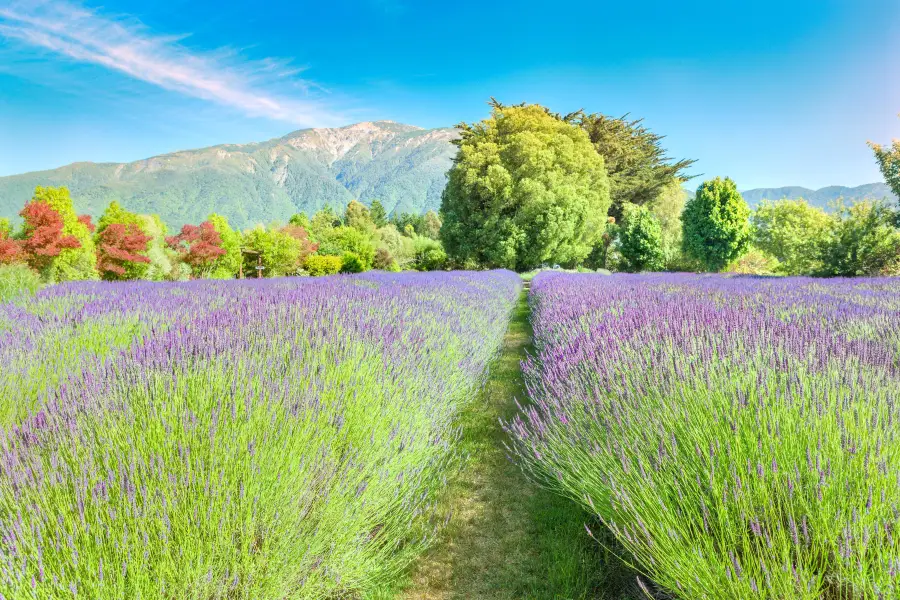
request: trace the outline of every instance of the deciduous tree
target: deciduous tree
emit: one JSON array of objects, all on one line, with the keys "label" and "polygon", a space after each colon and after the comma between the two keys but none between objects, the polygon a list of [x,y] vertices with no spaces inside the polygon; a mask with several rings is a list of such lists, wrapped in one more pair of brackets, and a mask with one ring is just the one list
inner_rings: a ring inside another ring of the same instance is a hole
[{"label": "deciduous tree", "polygon": [[[97,269],[104,280],[118,280],[143,279],[146,275],[151,260],[146,256],[152,238],[143,230],[144,220],[141,215],[125,210],[117,201],[112,201],[98,220],[94,237],[97,256]],[[89,218],[85,221],[79,216],[79,220],[86,227],[93,228]]]},{"label": "deciduous tree", "polygon": [[487,267],[505,267],[524,271],[548,262],[569,265],[579,264],[587,257],[601,233],[610,203],[608,179],[603,157],[598,154],[584,130],[561,120],[539,105],[507,107],[495,105],[490,118],[475,124],[460,124],[461,137],[455,142],[459,148],[443,194],[441,212],[444,219],[440,237],[450,258],[460,263],[470,260]]},{"label": "deciduous tree", "polygon": [[368,209],[360,202],[353,200],[347,206],[344,217],[344,224],[367,234],[372,234],[376,228],[375,224]]},{"label": "deciduous tree", "polygon": [[440,239],[440,231],[442,226],[442,222],[438,215],[433,211],[429,210],[424,215],[423,219],[421,235],[436,240]]},{"label": "deciduous tree", "polygon": [[118,223],[114,222],[105,224],[104,228],[98,234],[95,242],[98,258],[97,267],[102,278],[106,280],[122,280],[142,277],[150,260],[146,255],[151,237],[145,234],[137,223]]},{"label": "deciduous tree", "polygon": [[95,249],[91,233],[86,225],[80,221],[74,209],[72,200],[67,188],[63,187],[56,188],[39,186],[35,188],[33,201],[47,203],[62,219],[62,234],[67,237],[72,236],[77,240],[77,244],[62,248],[59,253],[45,268],[42,273],[46,280],[53,281],[85,280],[98,278]]},{"label": "deciduous tree", "polygon": [[43,274],[49,279],[53,279],[51,271],[57,259],[65,249],[78,249],[81,245],[78,239],[73,235],[64,233],[64,221],[59,212],[53,209],[48,201],[40,200],[32,200],[20,211],[20,216],[24,219],[21,249],[24,253],[26,262],[35,270]]},{"label": "deciduous tree", "polygon": [[[294,274],[301,266],[302,245],[300,240],[279,229],[269,229],[259,226],[244,233],[243,241],[244,246],[258,253],[259,261],[263,264],[263,277],[280,277]],[[257,265],[257,255],[249,255],[245,257],[244,269],[247,274],[255,272]]]},{"label": "deciduous tree", "polygon": [[895,195],[900,199],[900,140],[894,140],[890,146],[885,146],[871,142],[869,144],[873,151],[883,176]]},{"label": "deciduous tree", "polygon": [[635,272],[661,270],[664,266],[664,255],[662,245],[662,234],[660,224],[646,206],[640,206],[632,204],[626,204],[623,208],[623,220],[620,232],[620,252],[625,260],[628,270]]},{"label": "deciduous tree", "polygon": [[718,271],[743,254],[750,246],[749,208],[731,178],[717,178],[706,182],[699,187],[694,198],[688,201],[682,216],[683,230],[683,247],[688,254],[701,262],[707,270]]},{"label": "deciduous tree", "polygon": [[809,275],[822,270],[821,255],[823,245],[829,237],[833,220],[820,208],[812,206],[802,199],[784,199],[776,202],[764,201],[754,212],[751,218],[754,245],[779,261],[779,272],[789,275]]},{"label": "deciduous tree", "polygon": [[181,231],[178,235],[167,238],[168,245],[178,252],[181,260],[191,268],[192,276],[198,278],[208,276],[217,258],[225,256],[226,252],[222,247],[222,238],[211,222],[206,221],[197,226],[187,224],[183,226]]},{"label": "deciduous tree", "polygon": [[[210,267],[210,276],[219,279],[234,278],[238,275],[243,258],[241,251],[241,235],[231,227],[226,217],[214,213],[209,215],[207,220],[219,235],[221,241],[220,246],[225,253],[214,259]],[[292,227],[302,227],[295,225],[288,225]],[[293,219],[299,215],[294,215]]]},{"label": "deciduous tree", "polygon": [[900,274],[900,230],[893,225],[894,213],[883,202],[863,201],[849,206],[841,206],[833,217],[834,221],[821,255],[822,268],[819,274],[827,276],[857,276],[896,275]]}]

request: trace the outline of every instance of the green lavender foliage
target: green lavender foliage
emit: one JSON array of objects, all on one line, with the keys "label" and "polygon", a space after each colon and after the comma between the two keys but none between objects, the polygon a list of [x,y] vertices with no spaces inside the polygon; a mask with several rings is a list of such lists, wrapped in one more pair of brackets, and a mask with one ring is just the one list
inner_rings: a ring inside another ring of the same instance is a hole
[{"label": "green lavender foliage", "polygon": [[642,571],[646,586],[652,581],[675,597],[693,600],[733,599],[866,600],[900,596],[900,539],[897,532],[896,480],[900,473],[900,438],[898,434],[900,379],[900,283],[890,278],[828,280],[675,275],[572,275],[552,273],[536,276],[531,289],[537,352],[524,366],[532,401],[509,427],[520,462],[537,479],[573,499],[598,516],[624,547],[622,558]]},{"label": "green lavender foliage", "polygon": [[39,275],[26,265],[22,264],[14,264],[10,265],[0,265],[0,302],[7,302],[23,296],[27,297],[35,293],[39,289],[41,284]]},{"label": "green lavender foliage", "polygon": [[[6,427],[0,433],[10,463],[0,473],[0,595],[18,599],[224,599],[373,597],[396,582],[399,574],[433,541],[445,518],[435,503],[460,464],[458,418],[482,381],[485,366],[497,351],[521,285],[513,273],[480,273],[374,275],[236,282],[66,284],[46,289],[30,304],[0,304],[0,352],[6,366],[0,375]],[[24,397],[22,389],[42,390]]]}]

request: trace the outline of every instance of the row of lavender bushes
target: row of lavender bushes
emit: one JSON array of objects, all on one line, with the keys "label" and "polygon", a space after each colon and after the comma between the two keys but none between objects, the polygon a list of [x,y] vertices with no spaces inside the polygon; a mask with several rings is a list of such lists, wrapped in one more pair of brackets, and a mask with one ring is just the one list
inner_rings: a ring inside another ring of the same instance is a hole
[{"label": "row of lavender bushes", "polygon": [[622,558],[637,568],[648,591],[655,585],[682,599],[736,599],[858,600],[900,598],[900,279],[773,279],[665,274],[600,276],[550,273],[537,276],[530,291],[537,352],[523,365],[532,403],[523,406],[520,416],[508,425],[519,459],[533,475],[578,502],[605,523],[621,544]]},{"label": "row of lavender bushes", "polygon": [[520,288],[519,279],[510,272],[389,274],[236,282],[138,283],[69,283],[47,288],[28,301],[0,304],[0,352],[2,396],[0,443],[0,599],[185,599],[342,598],[370,596],[385,588],[429,543],[444,519],[435,505],[447,479],[459,465],[457,416],[482,380],[487,364],[497,351]]}]

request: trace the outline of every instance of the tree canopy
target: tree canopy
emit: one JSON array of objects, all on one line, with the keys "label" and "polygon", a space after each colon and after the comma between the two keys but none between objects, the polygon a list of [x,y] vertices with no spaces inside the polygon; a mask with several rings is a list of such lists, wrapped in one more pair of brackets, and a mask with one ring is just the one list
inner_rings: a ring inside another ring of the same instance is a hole
[{"label": "tree canopy", "polygon": [[859,276],[896,275],[900,274],[900,231],[894,225],[896,214],[881,202],[864,201],[848,206],[841,206],[833,217],[834,221],[822,250],[822,268],[819,274],[827,276]]},{"label": "tree canopy", "polygon": [[896,196],[900,197],[900,140],[894,140],[890,146],[885,146],[871,142],[869,144],[873,151],[882,173],[886,181]]},{"label": "tree canopy", "polygon": [[64,281],[97,279],[95,248],[90,229],[79,218],[75,211],[69,190],[64,187],[56,188],[37,186],[32,201],[45,203],[62,218],[62,235],[76,238],[77,243],[64,247],[45,270],[44,277],[49,281]]},{"label": "tree canopy", "polygon": [[743,254],[750,246],[749,208],[739,192],[735,183],[729,178],[718,178],[704,182],[697,190],[695,197],[687,202],[682,216],[683,230],[683,247],[687,253],[698,260],[710,271],[718,271]]},{"label": "tree canopy", "polygon": [[820,258],[821,248],[828,235],[831,219],[825,212],[801,199],[784,199],[776,202],[764,201],[754,212],[751,220],[753,228],[753,242],[756,247],[780,261],[779,272],[789,275],[807,274],[820,271],[822,266]]},{"label": "tree canopy", "polygon": [[661,270],[664,266],[665,258],[662,245],[662,231],[659,222],[646,206],[640,206],[632,204],[626,204],[623,208],[623,220],[620,232],[620,251],[627,264],[628,270],[635,272]]},{"label": "tree canopy", "polygon": [[691,159],[674,160],[668,157],[661,143],[665,136],[654,133],[645,127],[642,119],[629,120],[627,115],[616,118],[597,113],[589,114],[580,111],[564,116],[565,120],[578,126],[587,132],[597,152],[603,156],[609,177],[610,195],[612,203],[610,214],[617,218],[622,217],[622,209],[626,204],[645,205],[653,202],[673,183],[680,185],[691,178],[684,173],[696,161]]},{"label": "tree canopy", "polygon": [[558,118],[540,105],[506,107],[496,104],[489,119],[473,124],[460,124],[461,138],[456,140],[459,150],[448,176],[448,183],[443,195],[441,212],[444,218],[441,235],[447,254],[459,263],[469,260],[486,267],[503,267],[525,271],[545,263],[578,264],[588,256],[602,231],[610,203],[608,179],[603,157],[598,154],[585,131]]}]

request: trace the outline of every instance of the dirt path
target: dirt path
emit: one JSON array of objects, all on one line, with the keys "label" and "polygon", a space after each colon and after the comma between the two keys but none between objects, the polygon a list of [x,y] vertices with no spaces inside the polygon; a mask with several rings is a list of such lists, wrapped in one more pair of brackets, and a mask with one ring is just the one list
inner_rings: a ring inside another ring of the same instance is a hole
[{"label": "dirt path", "polygon": [[583,525],[587,516],[574,504],[532,484],[507,457],[504,447],[506,436],[498,420],[509,418],[515,411],[514,399],[526,397],[519,363],[525,356],[532,334],[526,297],[524,292],[512,317],[501,355],[494,364],[483,394],[463,418],[464,448],[472,457],[465,472],[451,487],[450,494],[453,517],[443,535],[445,542],[433,549],[419,564],[408,590],[399,597],[406,600],[478,599],[592,599],[593,575],[598,568],[597,546],[588,538]]}]

